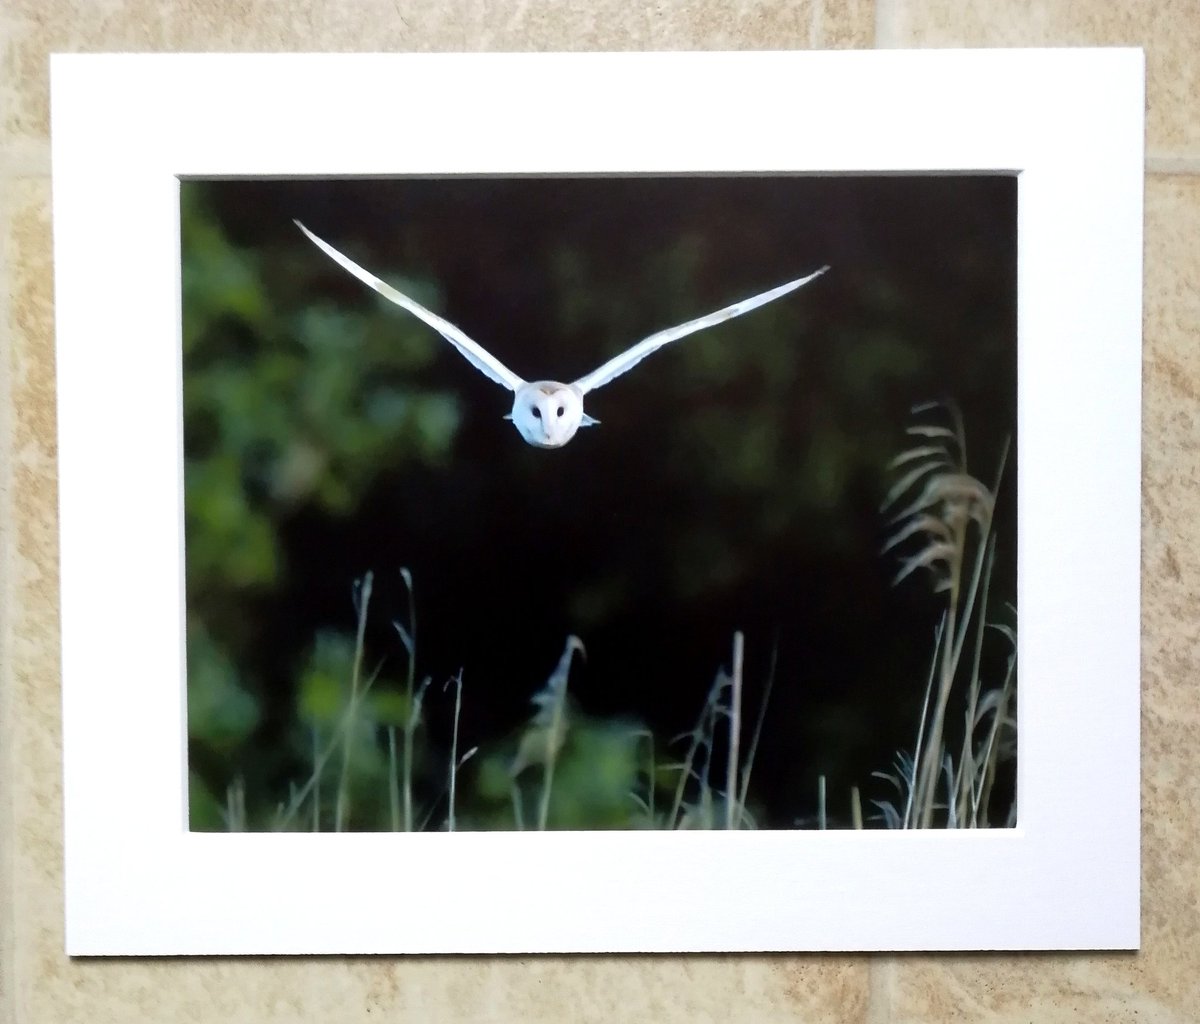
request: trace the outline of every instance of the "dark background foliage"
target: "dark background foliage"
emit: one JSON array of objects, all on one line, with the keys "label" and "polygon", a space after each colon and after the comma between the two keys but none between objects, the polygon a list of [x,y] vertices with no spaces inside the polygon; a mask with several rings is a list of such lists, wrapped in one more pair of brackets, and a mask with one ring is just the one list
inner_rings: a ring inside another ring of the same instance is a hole
[{"label": "dark background foliage", "polygon": [[[812,824],[819,775],[827,776],[833,822],[845,824],[849,786],[886,787],[869,775],[913,743],[939,604],[919,574],[893,588],[897,557],[879,553],[887,528],[879,509],[915,403],[949,398],[963,410],[972,471],[989,484],[1016,417],[1016,180],[1010,177],[740,177],[189,181],[182,184],[189,714],[193,828],[221,827],[219,807],[232,780],[242,780],[251,820],[273,808],[308,771],[313,737],[333,727],[354,642],[353,580],[375,571],[366,660],[382,667],[363,732],[367,746],[381,750],[384,726],[404,722],[405,653],[391,622],[409,614],[399,566],[415,578],[418,674],[432,678],[417,795],[435,803],[454,704],[441,682],[463,670],[460,747],[482,750],[463,774],[460,813],[470,827],[508,827],[503,765],[569,633],[581,637],[588,655],[570,677],[580,725],[576,771],[564,770],[560,826],[621,825],[620,814],[589,790],[606,778],[618,792],[635,770],[634,729],[649,727],[659,761],[670,757],[669,738],[692,727],[736,629],[746,632],[746,714],[756,714],[773,663],[774,682],[749,799],[761,826]],[[555,452],[531,449],[503,419],[512,396],[476,372],[432,330],[355,281],[301,236],[293,217],[373,272],[441,313],[525,378],[573,380],[649,333],[831,264],[828,274],[779,302],[666,348],[586,400],[600,423]],[[1010,454],[997,512],[999,546],[993,592],[1015,603],[1015,454]],[[361,762],[355,827],[379,827],[380,759]]]}]

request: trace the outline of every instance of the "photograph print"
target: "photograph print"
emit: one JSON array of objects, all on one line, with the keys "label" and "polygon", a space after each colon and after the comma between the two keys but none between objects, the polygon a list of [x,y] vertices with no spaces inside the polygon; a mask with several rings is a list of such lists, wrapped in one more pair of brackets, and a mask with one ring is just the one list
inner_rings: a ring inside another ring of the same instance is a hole
[{"label": "photograph print", "polygon": [[376,831],[1005,828],[1017,824],[1017,184],[1014,175],[735,175],[182,180],[180,190],[189,826],[194,831]]}]

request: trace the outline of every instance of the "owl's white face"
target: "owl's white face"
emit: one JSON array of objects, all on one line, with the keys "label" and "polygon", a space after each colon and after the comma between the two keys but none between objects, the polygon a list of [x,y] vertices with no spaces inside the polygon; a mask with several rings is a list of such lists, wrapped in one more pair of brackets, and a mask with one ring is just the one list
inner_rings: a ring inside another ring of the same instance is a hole
[{"label": "owl's white face", "polygon": [[582,396],[574,386],[550,381],[535,381],[523,385],[517,389],[510,418],[526,442],[539,448],[558,448],[569,442],[584,421]]}]

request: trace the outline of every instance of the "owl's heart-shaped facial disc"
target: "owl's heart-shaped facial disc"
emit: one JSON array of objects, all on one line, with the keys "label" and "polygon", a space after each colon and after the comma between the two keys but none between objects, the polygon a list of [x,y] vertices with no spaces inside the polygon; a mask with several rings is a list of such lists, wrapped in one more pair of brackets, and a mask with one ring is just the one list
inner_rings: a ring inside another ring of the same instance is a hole
[{"label": "owl's heart-shaped facial disc", "polygon": [[583,414],[583,395],[571,385],[550,381],[538,381],[525,384],[516,390],[512,411],[509,416],[524,440],[531,445],[542,448],[558,448],[570,441],[581,425],[589,425],[595,421]]}]

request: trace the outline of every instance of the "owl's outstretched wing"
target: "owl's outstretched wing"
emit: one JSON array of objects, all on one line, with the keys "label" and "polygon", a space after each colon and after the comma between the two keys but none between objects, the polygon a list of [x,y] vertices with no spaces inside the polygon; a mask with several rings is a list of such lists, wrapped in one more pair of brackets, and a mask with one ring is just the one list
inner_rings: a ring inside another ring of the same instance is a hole
[{"label": "owl's outstretched wing", "polygon": [[733,304],[717,311],[656,333],[649,336],[573,384],[583,395],[609,382],[632,368],[650,354],[669,343],[701,330],[721,323],[751,311],[799,288],[824,273],[829,267],[825,266],[811,274]]},{"label": "owl's outstretched wing", "polygon": [[487,377],[514,392],[527,383],[455,326],[362,268],[306,228],[300,221],[296,220],[296,224],[313,243],[350,273],[392,302],[407,310],[437,331],[449,342],[474,366]]}]

